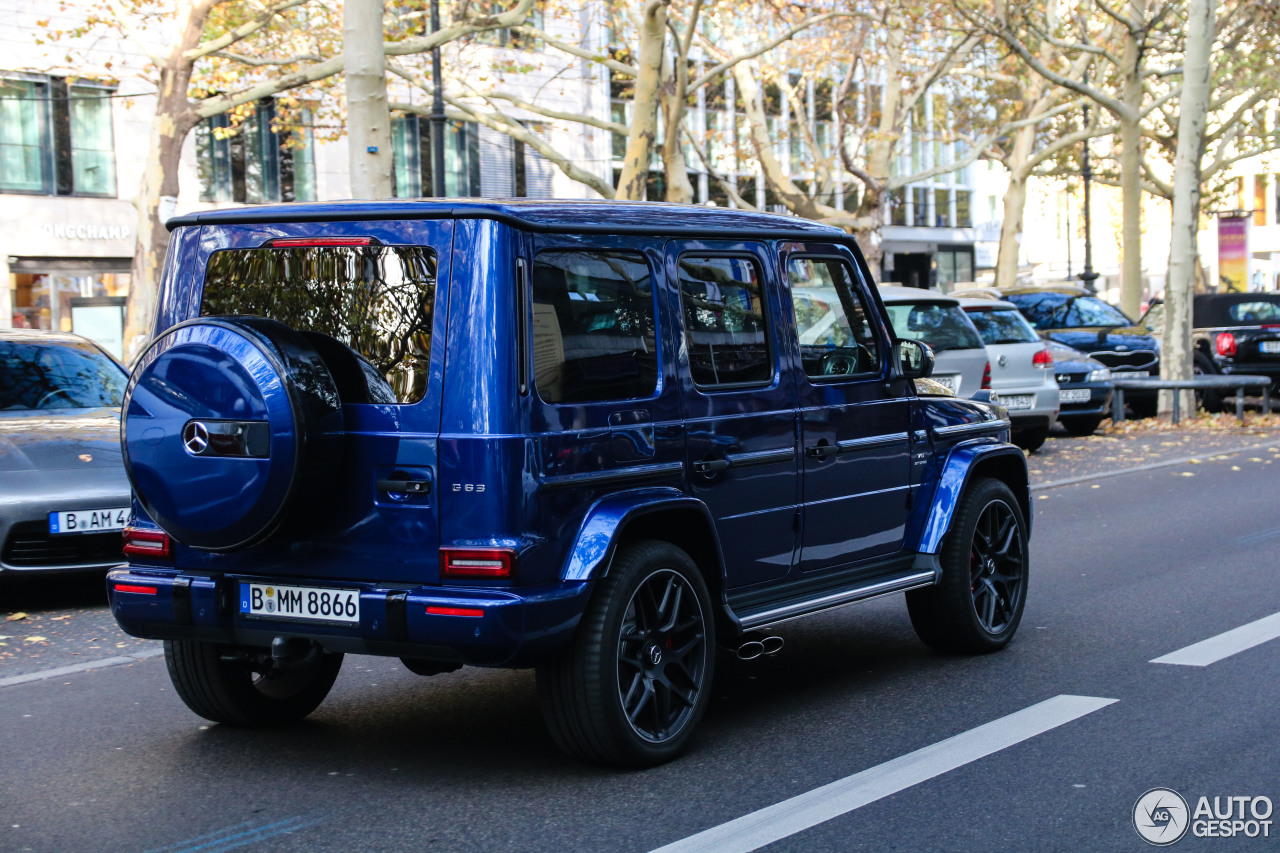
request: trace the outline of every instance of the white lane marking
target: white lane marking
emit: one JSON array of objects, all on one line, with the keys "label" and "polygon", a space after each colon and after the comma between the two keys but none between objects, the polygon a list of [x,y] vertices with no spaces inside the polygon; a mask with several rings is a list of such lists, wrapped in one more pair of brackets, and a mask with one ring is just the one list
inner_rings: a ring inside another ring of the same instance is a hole
[{"label": "white lane marking", "polygon": [[717,853],[747,853],[1017,744],[1115,703],[1116,699],[1066,695],[1060,695],[929,746],[665,846],[652,853],[691,853],[708,850]]},{"label": "white lane marking", "polygon": [[89,670],[134,663],[163,654],[163,647],[141,650],[128,656],[112,657],[8,677],[0,678],[0,688],[25,683],[79,673]]},{"label": "white lane marking", "polygon": [[1183,648],[1150,661],[1154,663],[1204,667],[1263,643],[1280,637],[1280,612]]}]

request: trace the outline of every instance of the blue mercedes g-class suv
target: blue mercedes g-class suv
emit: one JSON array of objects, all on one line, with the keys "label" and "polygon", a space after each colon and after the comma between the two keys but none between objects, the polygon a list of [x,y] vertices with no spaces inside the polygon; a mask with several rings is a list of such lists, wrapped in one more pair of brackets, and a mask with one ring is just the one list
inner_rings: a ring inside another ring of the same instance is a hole
[{"label": "blue mercedes g-class suv", "polygon": [[152,344],[136,363],[127,391],[121,436],[136,503],[124,544],[129,563],[108,575],[113,614],[131,635],[164,640],[169,673],[182,700],[204,718],[228,724],[265,725],[300,720],[323,702],[346,652],[393,656],[427,676],[465,666],[536,667],[539,697],[551,735],[569,753],[595,762],[644,767],[683,750],[708,703],[718,648],[751,656],[780,646],[767,627],[875,596],[905,591],[914,628],[936,650],[976,653],[1002,648],[1016,631],[1027,595],[1029,512],[1026,464],[999,406],[945,396],[927,381],[933,355],[919,342],[895,339],[856,243],[839,230],[802,220],[722,209],[625,203],[392,201],[257,207],[195,214],[174,219]]}]

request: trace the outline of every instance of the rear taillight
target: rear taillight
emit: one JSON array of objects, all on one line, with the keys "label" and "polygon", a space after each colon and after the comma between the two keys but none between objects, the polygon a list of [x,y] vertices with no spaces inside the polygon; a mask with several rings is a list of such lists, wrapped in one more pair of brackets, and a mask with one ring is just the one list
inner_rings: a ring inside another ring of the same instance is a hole
[{"label": "rear taillight", "polygon": [[484,616],[484,611],[480,608],[455,607],[428,605],[425,609],[426,615],[452,616],[474,618],[479,618]]},{"label": "rear taillight", "polygon": [[1235,357],[1237,353],[1237,344],[1234,334],[1230,332],[1223,332],[1217,334],[1215,342],[1216,350],[1219,355],[1226,357]]},{"label": "rear taillight", "polygon": [[114,585],[115,591],[119,593],[127,593],[149,595],[157,595],[157,588],[153,586],[147,586],[135,584],[128,584],[118,583]]},{"label": "rear taillight", "polygon": [[127,557],[132,557],[156,559],[172,559],[172,543],[170,537],[162,531],[158,530],[126,527],[123,533],[123,554]]},{"label": "rear taillight", "polygon": [[980,389],[985,390],[991,389],[991,366],[989,360],[985,366],[980,388]]},{"label": "rear taillight", "polygon": [[277,238],[267,241],[266,246],[274,248],[299,247],[362,247],[375,245],[374,239],[370,237],[321,237],[317,238]]},{"label": "rear taillight", "polygon": [[1032,363],[1034,367],[1045,369],[1052,369],[1054,365],[1053,359],[1051,354],[1047,348],[1037,351],[1033,356]]},{"label": "rear taillight", "polygon": [[506,579],[514,576],[516,564],[516,555],[512,549],[475,549],[441,548],[439,562],[441,578],[481,578]]}]

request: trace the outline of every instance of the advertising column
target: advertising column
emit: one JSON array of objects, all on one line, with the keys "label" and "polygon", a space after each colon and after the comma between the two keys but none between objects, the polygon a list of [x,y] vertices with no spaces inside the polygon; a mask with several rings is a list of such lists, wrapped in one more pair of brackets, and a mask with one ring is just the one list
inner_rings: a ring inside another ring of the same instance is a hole
[{"label": "advertising column", "polygon": [[1246,292],[1250,289],[1249,282],[1249,228],[1251,217],[1247,212],[1242,214],[1221,214],[1218,218],[1218,291],[1223,292]]}]

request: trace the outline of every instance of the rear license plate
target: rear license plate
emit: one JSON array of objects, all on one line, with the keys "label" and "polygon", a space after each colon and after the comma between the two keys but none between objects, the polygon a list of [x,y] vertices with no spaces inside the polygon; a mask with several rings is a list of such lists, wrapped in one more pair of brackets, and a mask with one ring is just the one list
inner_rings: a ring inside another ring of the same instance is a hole
[{"label": "rear license plate", "polygon": [[1060,403],[1089,402],[1092,392],[1088,389],[1065,389],[1060,391]]},{"label": "rear license plate", "polygon": [[336,622],[346,624],[356,624],[360,623],[358,590],[289,586],[255,583],[240,583],[240,611],[244,616],[314,622]]},{"label": "rear license plate", "polygon": [[1150,376],[1150,372],[1145,370],[1123,371],[1117,371],[1113,370],[1113,378],[1131,379],[1134,378],[1147,378]]},{"label": "rear license plate", "polygon": [[960,376],[957,374],[931,375],[932,379],[945,387],[954,394],[958,394],[958,390],[960,382]]},{"label": "rear license plate", "polygon": [[1028,409],[1032,408],[1033,402],[1033,395],[1013,395],[999,394],[1000,403],[1008,410],[1015,410]]},{"label": "rear license plate", "polygon": [[1280,354],[1280,340],[1265,340],[1259,342],[1259,352],[1267,354]]},{"label": "rear license plate", "polygon": [[127,506],[101,509],[54,512],[48,514],[49,533],[53,535],[96,533],[122,530],[126,527],[131,515],[131,509]]}]

